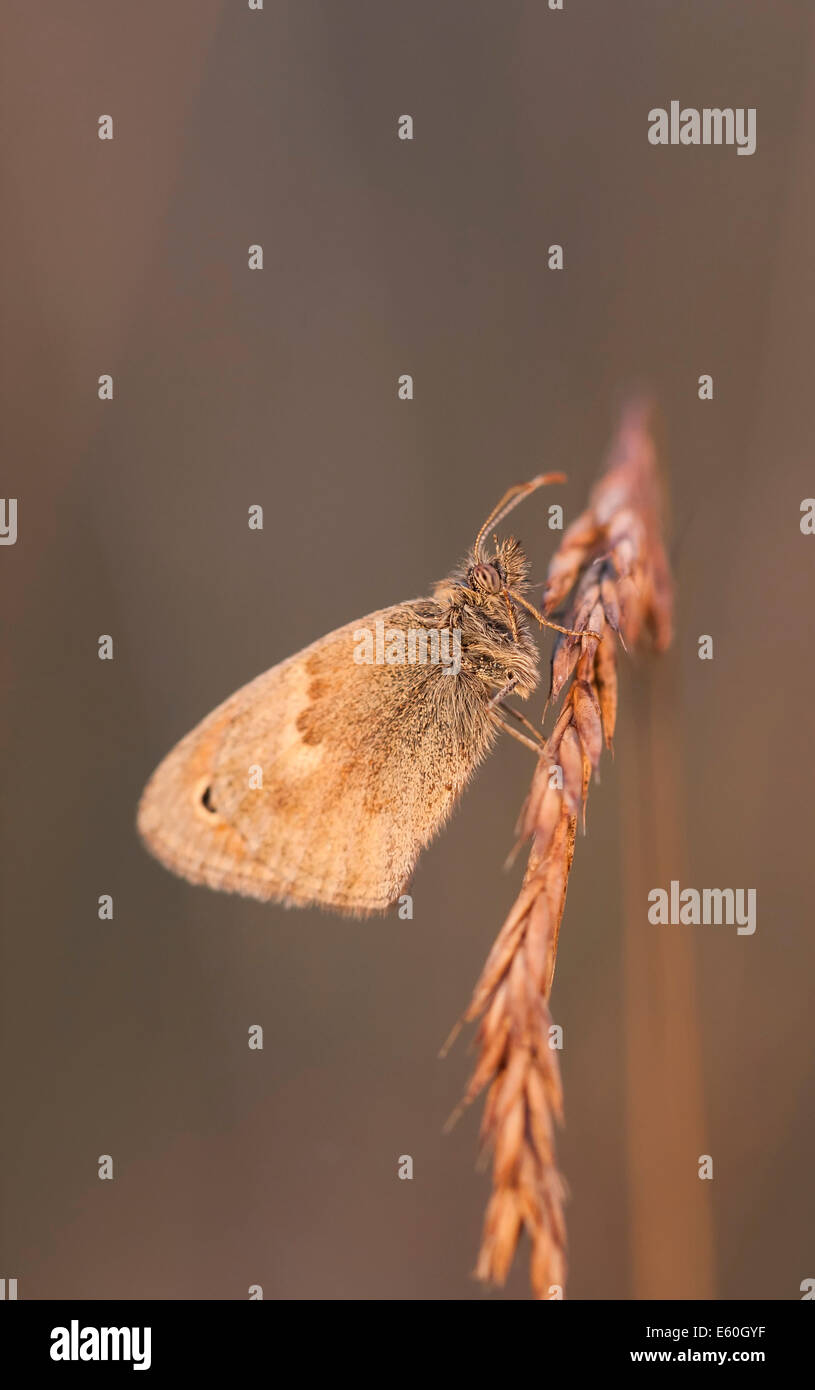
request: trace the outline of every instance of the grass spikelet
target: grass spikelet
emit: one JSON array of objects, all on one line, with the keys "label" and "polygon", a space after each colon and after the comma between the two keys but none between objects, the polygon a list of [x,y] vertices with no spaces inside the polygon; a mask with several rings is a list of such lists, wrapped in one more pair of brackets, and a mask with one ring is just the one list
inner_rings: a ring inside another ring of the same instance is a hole
[{"label": "grass spikelet", "polygon": [[538,763],[518,825],[519,839],[531,846],[524,882],[487,960],[463,1019],[477,1023],[478,1060],[461,1104],[466,1105],[487,1092],[480,1138],[482,1152],[492,1156],[492,1193],[487,1208],[475,1273],[479,1278],[501,1284],[505,1281],[524,1229],[531,1243],[531,1283],[536,1298],[561,1297],[566,1277],[565,1185],[557,1167],[554,1143],[555,1125],[562,1122],[563,1098],[556,1049],[550,1046],[549,999],[578,823],[583,821],[590,782],[600,763],[603,748],[612,749],[617,711],[617,667],[619,643],[631,652],[647,629],[657,650],[665,650],[672,637],[672,587],[661,531],[656,450],[647,406],[635,404],[625,411],[605,470],[581,516],[567,529],[551,562],[541,610],[584,636],[558,636],[552,655],[550,702],[563,695],[562,706]]}]

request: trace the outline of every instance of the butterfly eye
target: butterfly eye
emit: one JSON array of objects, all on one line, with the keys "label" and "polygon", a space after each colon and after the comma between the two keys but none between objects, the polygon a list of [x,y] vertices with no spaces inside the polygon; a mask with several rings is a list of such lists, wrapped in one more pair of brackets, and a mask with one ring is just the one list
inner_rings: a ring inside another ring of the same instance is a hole
[{"label": "butterfly eye", "polygon": [[497,569],[493,564],[479,563],[472,568],[470,575],[471,581],[475,586],[493,593],[498,593],[501,588],[501,579]]}]

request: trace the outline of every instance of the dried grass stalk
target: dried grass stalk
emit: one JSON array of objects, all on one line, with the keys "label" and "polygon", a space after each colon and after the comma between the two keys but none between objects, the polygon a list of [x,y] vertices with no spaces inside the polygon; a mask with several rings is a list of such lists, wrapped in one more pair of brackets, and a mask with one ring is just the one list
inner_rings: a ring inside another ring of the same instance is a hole
[{"label": "dried grass stalk", "polygon": [[479,1056],[462,1104],[487,1091],[481,1131],[482,1151],[493,1152],[493,1189],[486,1214],[476,1276],[503,1284],[524,1227],[531,1241],[531,1284],[538,1299],[555,1296],[551,1286],[564,1287],[566,1271],[565,1186],[556,1166],[554,1124],[562,1122],[562,1092],[556,1050],[550,1047],[549,999],[578,819],[584,821],[588,787],[605,745],[612,749],[617,709],[617,637],[630,650],[649,627],[657,651],[668,647],[672,634],[672,586],[661,533],[656,450],[647,406],[636,404],[625,411],[603,476],[592,491],[586,511],[568,528],[550,564],[542,608],[547,617],[562,609],[562,625],[601,636],[559,637],[552,653],[550,700],[565,693],[561,709],[538,765],[518,824],[519,843],[530,841],[530,856],[522,888],[489,955],[464,1020],[480,1020],[476,1038]]}]

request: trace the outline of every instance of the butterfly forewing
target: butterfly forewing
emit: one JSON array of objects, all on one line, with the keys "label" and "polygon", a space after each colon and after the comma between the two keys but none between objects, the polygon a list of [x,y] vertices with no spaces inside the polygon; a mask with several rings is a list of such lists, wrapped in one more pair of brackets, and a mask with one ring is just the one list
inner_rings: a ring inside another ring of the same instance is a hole
[{"label": "butterfly forewing", "polygon": [[443,823],[472,772],[494,739],[495,728],[464,667],[458,674],[433,661],[392,665],[375,650],[372,661],[360,660],[359,632],[406,630],[429,611],[427,599],[382,610],[334,632],[255,679],[213,712],[167,756],[148,783],[139,810],[139,828],[149,847],[162,862],[191,881],[260,898],[302,905],[315,902],[349,914],[381,911],[394,902],[407,883],[419,853]]}]

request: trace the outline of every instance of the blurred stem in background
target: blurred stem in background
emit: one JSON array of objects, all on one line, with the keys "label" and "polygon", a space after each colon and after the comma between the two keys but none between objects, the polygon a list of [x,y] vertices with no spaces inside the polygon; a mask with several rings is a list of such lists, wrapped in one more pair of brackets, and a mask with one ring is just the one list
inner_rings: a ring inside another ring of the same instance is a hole
[{"label": "blurred stem in background", "polygon": [[648,920],[648,892],[655,887],[667,888],[673,878],[686,885],[685,803],[678,714],[678,659],[675,651],[649,661],[648,680],[639,672],[629,673],[622,705],[625,756],[618,759],[621,783],[624,937],[624,1000],[631,1269],[631,1296],[636,1299],[708,1299],[715,1296],[711,1187],[709,1181],[698,1178],[699,1155],[709,1153],[704,1105],[693,927],[652,925]]}]

